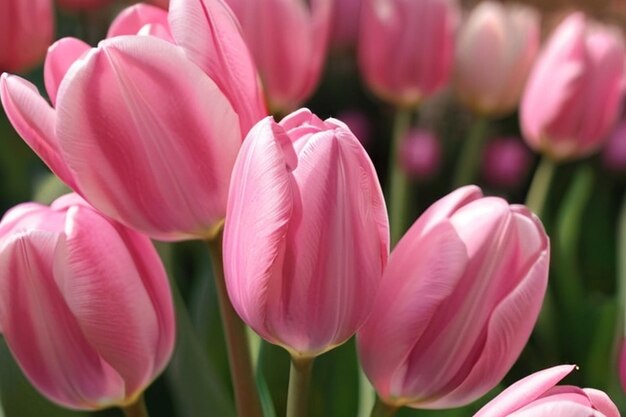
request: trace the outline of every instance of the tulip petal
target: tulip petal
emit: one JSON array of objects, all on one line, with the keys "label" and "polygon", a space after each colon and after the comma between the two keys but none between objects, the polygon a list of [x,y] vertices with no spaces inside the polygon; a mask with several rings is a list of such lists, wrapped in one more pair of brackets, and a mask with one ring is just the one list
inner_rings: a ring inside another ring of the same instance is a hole
[{"label": "tulip petal", "polygon": [[56,116],[55,112],[43,98],[33,84],[21,78],[4,73],[0,78],[0,98],[11,124],[30,147],[59,178],[74,190],[78,190],[73,173],[69,168],[61,155],[55,131]]},{"label": "tulip petal", "polygon": [[499,417],[508,415],[540,397],[575,369],[575,365],[560,365],[537,372],[518,381],[505,390],[475,414],[474,417]]},{"label": "tulip petal", "polygon": [[77,65],[73,65],[59,91],[57,132],[65,159],[76,174],[83,195],[90,203],[110,217],[156,238],[170,240],[208,237],[224,216],[230,175],[241,141],[238,118],[227,99],[209,77],[187,59],[179,48],[158,38],[138,36],[121,36],[103,41]]},{"label": "tulip petal", "polygon": [[[72,207],[67,211],[66,240],[57,247],[57,259],[62,260],[55,264],[54,274],[64,298],[88,341],[94,348],[122,377],[126,383],[126,396],[130,398],[146,386],[157,372],[155,366],[163,366],[165,358],[171,353],[174,329],[169,317],[173,316],[171,302],[167,296],[169,289],[164,270],[148,240],[111,223],[93,210],[82,207]],[[151,294],[146,287],[147,283],[152,285]],[[159,290],[159,297],[155,297],[155,290]],[[163,343],[163,339],[169,339],[169,344]],[[138,243],[142,246],[137,246],[127,243]],[[169,307],[169,313],[162,312]]]},{"label": "tulip petal", "polygon": [[[465,246],[454,229],[448,221],[443,221],[430,229],[425,236],[421,236],[420,224],[416,223],[400,241],[392,253],[384,274],[380,290],[370,317],[359,331],[357,339],[360,359],[367,375],[383,398],[395,395],[404,381],[406,366],[402,367],[416,342],[440,306],[454,290],[467,262],[467,255]],[[393,339],[393,347],[388,346]]]},{"label": "tulip petal", "polygon": [[129,35],[137,35],[145,26],[156,26],[161,29],[158,33],[162,34],[161,38],[165,40],[173,42],[169,29],[168,16],[168,12],[162,8],[143,3],[139,3],[123,10],[113,21],[110,26],[107,34],[107,38],[111,38],[116,36]]},{"label": "tulip petal", "polygon": [[207,73],[230,99],[239,115],[242,137],[246,135],[252,126],[266,115],[265,107],[254,62],[242,37],[237,20],[223,0],[171,0],[169,15],[170,26],[176,43],[182,47],[189,58]]},{"label": "tulip petal", "polygon": [[533,404],[519,411],[507,415],[507,417],[605,417],[605,415],[599,412],[593,410],[586,406],[574,402],[562,401],[556,401],[552,402],[542,402],[537,404]]},{"label": "tulip petal", "polygon": [[[85,337],[64,301],[51,273],[54,261],[53,256],[58,240],[58,234],[35,231],[15,235],[0,250],[0,323],[7,343],[25,373],[37,388],[59,403],[74,408],[79,404],[84,409],[104,407],[124,400],[124,382],[116,372],[99,357]],[[70,357],[71,361],[61,360]]]},{"label": "tulip petal", "polygon": [[284,250],[284,243],[289,220],[292,215],[293,181],[289,176],[288,161],[294,164],[295,155],[285,131],[268,117],[253,127],[243,145],[233,170],[224,235],[224,264],[227,287],[233,307],[248,325],[268,340],[276,340],[266,328],[267,318],[267,288],[276,271],[276,265]]},{"label": "tulip petal", "polygon": [[588,388],[582,389],[588,397],[590,401],[594,408],[600,411],[604,416],[609,417],[620,417],[620,412],[616,406],[606,393],[596,389]]},{"label": "tulip petal", "polygon": [[67,37],[59,40],[52,45],[48,50],[44,66],[44,76],[45,86],[52,105],[56,105],[56,100],[58,89],[70,66],[83,55],[92,48],[91,46],[81,40],[76,38]]}]

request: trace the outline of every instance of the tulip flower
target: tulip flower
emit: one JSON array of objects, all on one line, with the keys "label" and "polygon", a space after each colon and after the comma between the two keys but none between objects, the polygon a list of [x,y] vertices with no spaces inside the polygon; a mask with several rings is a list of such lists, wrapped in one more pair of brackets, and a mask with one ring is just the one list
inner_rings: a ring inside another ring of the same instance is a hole
[{"label": "tulip flower", "polygon": [[362,76],[368,87],[381,98],[400,107],[414,106],[446,85],[448,81],[453,61],[454,39],[459,12],[456,0],[363,0],[360,25],[359,48],[359,63]]},{"label": "tulip flower", "polygon": [[484,115],[501,115],[512,112],[518,105],[526,80],[539,48],[540,39],[539,14],[531,7],[514,4],[503,4],[493,1],[483,1],[474,8],[462,28],[457,41],[454,78],[457,93],[462,101],[477,113]]},{"label": "tulip flower", "polygon": [[119,36],[101,42],[95,49],[77,40],[62,40],[52,48],[46,63],[46,86],[54,108],[41,97],[33,85],[17,77],[4,74],[0,81],[0,97],[11,122],[24,139],[61,179],[107,216],[158,239],[171,240],[210,238],[221,226],[225,213],[230,174],[242,139],[240,120],[230,99],[203,70],[188,59],[183,49],[163,40],[149,36]]},{"label": "tulip flower", "polygon": [[52,0],[0,0],[0,73],[4,71],[19,72],[29,70],[43,60],[47,48],[52,41],[54,24]]},{"label": "tulip flower", "polygon": [[57,4],[61,7],[67,9],[83,10],[88,9],[95,9],[109,5],[113,3],[113,0],[56,0]]},{"label": "tulip flower", "polygon": [[615,125],[615,127],[609,136],[606,143],[602,148],[601,154],[601,158],[604,168],[605,168],[616,173],[626,173],[626,120],[622,120]]},{"label": "tulip flower", "polygon": [[361,8],[363,0],[334,0],[334,10],[330,36],[332,46],[339,49],[344,48],[350,48],[356,46],[359,33],[359,24]]},{"label": "tulip flower", "polygon": [[505,417],[509,416],[522,417],[547,417],[556,416],[579,417],[619,417],[620,414],[616,406],[604,392],[588,388],[582,389],[575,386],[555,386],[558,382],[568,375],[576,367],[573,365],[562,365],[546,369],[535,373],[515,383],[504,391],[475,414],[474,417]]},{"label": "tulip flower", "polygon": [[164,269],[156,251],[148,238],[104,217],[77,196],[71,194],[56,200],[50,207],[32,203],[21,204],[8,211],[0,222],[0,329],[9,349],[32,384],[50,400],[68,408],[90,410],[114,406],[126,407],[135,402],[144,390],[165,367],[173,351],[175,334],[175,321],[169,285]]},{"label": "tulip flower", "polygon": [[332,20],[332,0],[226,0],[239,20],[245,39],[260,73],[269,107],[273,112],[286,114],[299,106],[313,93],[321,76],[327,48]]},{"label": "tulip flower", "polygon": [[491,140],[486,147],[483,154],[482,169],[483,178],[490,184],[497,187],[510,188],[515,188],[523,184],[528,175],[532,160],[532,154],[519,138],[513,137],[504,137]]},{"label": "tulip flower", "polygon": [[441,146],[438,138],[431,132],[427,130],[417,129],[411,129],[405,136],[401,144],[399,162],[408,175],[415,180],[427,180],[433,178],[438,172],[441,161]]},{"label": "tulip flower", "polygon": [[357,334],[357,345],[363,369],[384,403],[393,408],[403,406],[428,409],[452,408],[472,402],[496,386],[513,364],[526,344],[539,313],[546,289],[548,274],[549,240],[539,220],[523,206],[509,204],[501,198],[484,197],[477,186],[466,186],[455,191],[433,204],[413,225],[396,246],[389,259],[371,315]]},{"label": "tulip flower", "polygon": [[351,337],[369,314],[387,258],[388,248],[388,226],[384,201],[374,168],[365,151],[346,125],[335,119],[321,120],[305,108],[289,115],[278,124],[268,117],[257,124],[251,131],[244,142],[233,171],[224,234],[224,266],[228,292],[234,308],[246,323],[269,342],[283,346],[295,357],[314,357],[344,342]]},{"label": "tulip flower", "polygon": [[617,29],[588,22],[582,13],[574,13],[566,18],[556,29],[537,59],[528,80],[521,104],[520,120],[525,139],[531,148],[557,161],[584,157],[594,152],[602,145],[618,115],[623,92],[626,55],[622,38]]}]

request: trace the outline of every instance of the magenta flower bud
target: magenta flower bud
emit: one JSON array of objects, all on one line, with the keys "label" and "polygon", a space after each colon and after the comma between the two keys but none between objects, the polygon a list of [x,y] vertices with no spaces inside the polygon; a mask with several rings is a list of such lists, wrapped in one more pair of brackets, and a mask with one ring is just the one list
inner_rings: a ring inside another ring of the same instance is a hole
[{"label": "magenta flower bud", "polygon": [[389,259],[371,315],[357,334],[357,345],[363,369],[382,400],[390,405],[429,409],[452,408],[472,402],[497,385],[516,360],[527,341],[538,316],[547,286],[549,250],[549,240],[538,218],[522,206],[509,204],[501,198],[483,196],[478,186],[466,186],[455,191],[433,204],[414,224],[396,246]]},{"label": "magenta flower bud", "polygon": [[[58,177],[106,215],[154,238],[165,240],[204,239],[212,237],[221,225],[225,214],[230,174],[244,134],[257,118],[251,108],[259,84],[246,84],[245,52],[241,57],[240,79],[228,73],[232,68],[224,60],[206,69],[221,68],[220,86],[189,58],[187,49],[153,36],[119,36],[101,41],[97,48],[91,48],[79,40],[68,38],[58,41],[51,49],[46,61],[46,86],[53,108],[41,97],[34,86],[25,80],[4,73],[0,81],[0,97],[10,120],[18,132]],[[214,10],[214,27],[222,30],[234,39],[239,36],[230,15],[218,15],[223,9]],[[189,11],[174,1],[172,14],[184,18]],[[180,35],[180,23],[171,26],[174,38]],[[229,58],[236,59],[236,44],[231,42]],[[194,59],[201,63],[204,51],[194,50]],[[162,25],[162,9],[153,14]],[[262,114],[262,107],[255,108],[257,113]]]},{"label": "magenta flower bud", "polygon": [[322,72],[327,50],[332,20],[332,0],[226,0],[239,20],[244,37],[260,73],[269,107],[274,112],[287,113],[297,108],[313,93],[318,84]]},{"label": "magenta flower bud", "polygon": [[602,149],[601,154],[601,159],[604,167],[609,170],[618,173],[626,173],[626,120],[623,120],[616,125]]},{"label": "magenta flower bud", "polygon": [[366,147],[372,141],[372,124],[365,114],[357,110],[347,110],[337,115],[337,118],[346,124],[364,147]]},{"label": "magenta flower bud", "polygon": [[365,151],[346,125],[335,119],[321,120],[306,109],[300,109],[277,123],[271,118],[264,119],[253,128],[244,142],[233,172],[224,233],[224,264],[227,289],[234,308],[246,323],[269,342],[283,346],[295,357],[314,357],[344,342],[354,334],[370,312],[388,254],[389,242],[388,221],[382,192],[373,166]]},{"label": "magenta flower bud", "polygon": [[462,28],[457,41],[455,71],[455,88],[462,102],[479,114],[490,115],[500,115],[512,112],[518,105],[526,80],[539,48],[540,38],[540,16],[532,7],[515,4],[503,4],[493,1],[483,1],[474,8]]},{"label": "magenta flower bud", "polygon": [[482,173],[485,180],[493,186],[511,189],[518,187],[524,182],[529,172],[532,160],[532,156],[529,150],[518,138],[512,137],[505,137],[496,139],[490,141],[485,148],[483,155]]},{"label": "magenta flower bud", "polygon": [[530,147],[557,160],[575,159],[591,154],[603,144],[618,115],[624,87],[625,51],[622,36],[617,29],[587,22],[583,14],[575,13],[565,19],[553,33],[537,60],[530,75],[521,104],[520,121],[524,136]]},{"label": "magenta flower bud", "polygon": [[72,194],[57,199],[50,207],[32,203],[21,204],[8,211],[0,222],[0,329],[11,351],[24,373],[35,387],[50,400],[68,408],[89,410],[131,404],[165,367],[173,351],[175,335],[175,320],[168,280],[158,255],[148,238],[102,216],[76,195]]},{"label": "magenta flower bud", "polygon": [[83,10],[88,9],[94,9],[106,6],[112,4],[114,0],[56,0],[57,4],[61,7],[67,9]]},{"label": "magenta flower bud", "polygon": [[48,47],[52,41],[54,28],[54,20],[52,0],[0,0],[0,71],[21,72],[31,69],[42,61]]},{"label": "magenta flower bud", "polygon": [[409,131],[402,141],[400,153],[400,163],[407,174],[414,179],[419,180],[428,180],[435,176],[438,172],[441,160],[441,146],[437,137],[431,132],[424,130],[414,129]]},{"label": "magenta flower bud", "polygon": [[515,383],[505,390],[475,414],[474,417],[551,417],[556,416],[579,417],[619,417],[620,414],[616,406],[604,392],[594,389],[587,388],[583,389],[575,386],[557,386],[555,385],[577,367],[573,365],[560,365],[537,372]]},{"label": "magenta flower bud", "polygon": [[458,5],[455,0],[363,0],[360,25],[359,48],[359,62],[361,74],[369,88],[381,98],[398,106],[414,106],[446,85],[449,79],[453,58],[455,32],[459,17]]}]

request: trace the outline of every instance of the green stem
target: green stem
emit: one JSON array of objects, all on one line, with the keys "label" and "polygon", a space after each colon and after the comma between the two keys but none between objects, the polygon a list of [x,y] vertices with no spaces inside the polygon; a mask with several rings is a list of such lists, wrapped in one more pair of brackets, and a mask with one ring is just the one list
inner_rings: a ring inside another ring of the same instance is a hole
[{"label": "green stem", "polygon": [[305,417],[309,414],[307,408],[308,404],[309,388],[311,379],[312,369],[314,358],[298,358],[292,357],[289,380],[287,407],[287,417]]},{"label": "green stem", "polygon": [[390,405],[384,402],[377,397],[373,408],[370,417],[391,417],[395,415],[399,409],[399,407]]},{"label": "green stem", "polygon": [[556,167],[556,165],[554,161],[545,156],[541,160],[535,172],[527,195],[526,206],[532,210],[538,217],[543,218],[544,214],[545,206],[551,183],[553,179]]},{"label": "green stem", "polygon": [[569,189],[559,211],[556,233],[557,259],[556,278],[554,282],[557,287],[558,295],[565,309],[564,317],[572,317],[579,308],[585,292],[579,266],[579,242],[581,226],[583,222],[583,215],[593,189],[593,171],[590,166],[584,165],[576,173],[573,183]]},{"label": "green stem", "polygon": [[215,237],[207,241],[209,248],[216,286],[220,313],[225,335],[237,411],[238,417],[262,417],[262,409],[253,374],[245,326],[233,308],[228,296],[224,278],[222,244],[223,231],[221,228]]},{"label": "green stem", "polygon": [[143,393],[135,402],[127,406],[121,407],[126,417],[149,417],[148,411],[144,400]]},{"label": "green stem", "polygon": [[484,117],[478,117],[472,125],[469,135],[465,140],[458,164],[456,170],[453,184],[455,188],[474,183],[479,165],[481,160],[481,156],[485,141],[488,125],[488,119]]},{"label": "green stem", "polygon": [[399,162],[400,158],[401,144],[410,126],[411,118],[411,111],[406,109],[398,109],[395,116],[393,129],[392,144],[389,161],[389,197],[388,195],[391,239],[391,246],[394,246],[404,233],[407,220],[407,211],[409,182],[407,177]]}]

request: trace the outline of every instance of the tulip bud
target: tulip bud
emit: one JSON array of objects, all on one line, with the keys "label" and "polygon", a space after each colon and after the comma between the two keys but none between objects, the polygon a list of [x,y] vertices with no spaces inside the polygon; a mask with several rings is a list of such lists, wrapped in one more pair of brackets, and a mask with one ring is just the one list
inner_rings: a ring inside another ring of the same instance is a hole
[{"label": "tulip bud", "polygon": [[369,313],[387,259],[389,244],[387,216],[383,196],[374,168],[365,151],[346,125],[335,119],[321,120],[304,108],[276,123],[268,117],[253,128],[244,142],[233,171],[224,235],[224,264],[227,289],[234,308],[247,324],[269,342],[283,346],[295,357],[314,357],[344,342],[353,335]]},{"label": "tulip bud", "polygon": [[596,151],[603,143],[618,115],[623,92],[625,51],[621,34],[616,29],[587,22],[582,13],[574,13],[565,19],[551,36],[535,63],[526,86],[520,110],[520,121],[524,136],[530,147],[539,152],[543,152],[555,160],[564,160],[584,157]]},{"label": "tulip bud", "polygon": [[585,417],[619,417],[620,414],[616,406],[604,392],[588,388],[582,389],[575,386],[556,386],[557,383],[575,369],[575,365],[562,365],[543,370],[526,377],[510,386],[475,414],[474,417],[548,417],[552,416]]},{"label": "tulip bud", "polygon": [[605,145],[602,149],[601,158],[604,167],[607,169],[616,173],[626,173],[626,120],[623,120],[616,125],[609,137]]},{"label": "tulip bud", "polygon": [[424,130],[414,129],[406,134],[401,144],[400,155],[400,163],[408,175],[416,180],[429,180],[437,174],[441,160],[441,146],[439,140],[433,133]]},{"label": "tulip bud", "polygon": [[257,65],[265,90],[270,109],[275,113],[287,113],[298,107],[312,94],[320,79],[326,54],[332,20],[332,0],[226,0],[240,22],[244,37]]},{"label": "tulip bud", "polygon": [[121,36],[102,41],[96,49],[76,40],[62,40],[51,50],[46,63],[46,87],[52,100],[53,108],[39,95],[33,84],[5,73],[0,80],[0,97],[11,122],[24,139],[61,179],[107,216],[155,238],[166,240],[210,238],[221,225],[225,214],[230,174],[242,140],[238,101],[229,96],[204,72],[186,57],[184,49],[152,36]]},{"label": "tulip bud", "polygon": [[52,41],[54,22],[52,0],[0,0],[0,73],[5,71],[20,72],[30,69],[38,64],[43,59],[47,48]]},{"label": "tulip bud", "polygon": [[390,256],[371,315],[357,334],[357,344],[363,368],[382,400],[390,405],[429,409],[452,408],[472,402],[497,385],[516,360],[529,337],[539,313],[546,289],[548,274],[549,240],[539,220],[523,206],[509,204],[501,198],[483,197],[479,187],[467,186],[457,190],[432,205],[414,224],[397,245]]},{"label": "tulip bud", "polygon": [[493,186],[511,189],[518,187],[523,183],[528,174],[532,160],[531,154],[527,147],[517,138],[513,137],[506,137],[493,140],[488,143],[484,151],[483,158],[482,173],[485,180]]},{"label": "tulip bud", "polygon": [[56,0],[60,8],[81,10],[90,9],[95,9],[106,6],[113,3],[114,0]]},{"label": "tulip bud", "polygon": [[89,410],[132,404],[151,382],[165,367],[173,351],[175,335],[175,320],[168,280],[158,255],[148,238],[105,218],[74,194],[61,197],[49,207],[33,203],[21,204],[8,211],[0,222],[0,328],[9,348],[26,376],[39,391],[52,401],[69,408]]},{"label": "tulip bud", "polygon": [[502,115],[513,111],[518,105],[527,77],[539,48],[539,14],[530,7],[513,4],[503,4],[493,1],[484,1],[474,8],[461,30],[457,43],[455,69],[455,86],[461,101],[477,113],[487,115]]},{"label": "tulip bud", "polygon": [[459,15],[458,5],[455,0],[363,0],[360,25],[359,48],[359,64],[362,75],[369,88],[382,99],[389,101],[398,106],[415,106],[422,100],[436,92],[448,82],[453,59],[454,37]]}]

